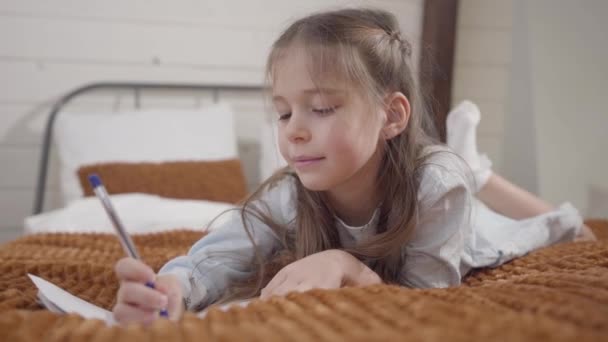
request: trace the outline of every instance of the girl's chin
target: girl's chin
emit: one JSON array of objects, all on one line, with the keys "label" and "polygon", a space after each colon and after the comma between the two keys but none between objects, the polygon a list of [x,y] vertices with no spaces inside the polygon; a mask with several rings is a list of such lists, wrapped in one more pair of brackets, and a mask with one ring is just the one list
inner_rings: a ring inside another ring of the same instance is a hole
[{"label": "girl's chin", "polygon": [[314,191],[325,191],[330,189],[332,187],[325,181],[320,179],[316,179],[316,177],[312,177],[309,175],[302,175],[298,174],[298,176],[303,185],[307,190]]}]

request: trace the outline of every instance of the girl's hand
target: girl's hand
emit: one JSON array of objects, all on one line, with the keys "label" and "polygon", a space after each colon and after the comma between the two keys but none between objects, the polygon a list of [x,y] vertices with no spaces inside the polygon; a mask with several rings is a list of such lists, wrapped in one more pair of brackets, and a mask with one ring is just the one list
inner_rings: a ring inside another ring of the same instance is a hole
[{"label": "girl's hand", "polygon": [[[181,287],[177,278],[172,275],[166,275],[156,276],[154,272],[151,268],[140,261],[130,258],[123,258],[116,263],[115,267],[115,271],[120,283],[120,287],[118,291],[116,304],[113,309],[114,318],[118,322],[122,324],[133,322],[137,322],[149,324],[159,317],[159,310],[166,308],[169,314],[169,319],[176,320],[180,318],[184,310]],[[155,289],[150,288],[145,285],[148,282],[154,282]]]},{"label": "girl's hand", "polygon": [[302,292],[315,288],[332,289],[344,286],[361,286],[377,284],[382,282],[379,276],[364,264],[350,254],[340,250],[327,250],[309,256],[288,265],[278,272],[275,276],[261,292],[261,298],[265,299],[275,295],[281,296],[293,291]]}]

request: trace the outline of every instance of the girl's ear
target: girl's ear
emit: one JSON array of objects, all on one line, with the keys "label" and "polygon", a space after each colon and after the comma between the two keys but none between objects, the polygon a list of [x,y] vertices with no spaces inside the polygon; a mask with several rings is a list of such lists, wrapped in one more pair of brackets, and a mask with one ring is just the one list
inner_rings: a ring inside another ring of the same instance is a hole
[{"label": "girl's ear", "polygon": [[387,140],[391,139],[403,132],[407,126],[411,114],[410,103],[403,93],[399,92],[396,92],[389,95],[386,102],[386,119],[382,131],[383,138]]}]

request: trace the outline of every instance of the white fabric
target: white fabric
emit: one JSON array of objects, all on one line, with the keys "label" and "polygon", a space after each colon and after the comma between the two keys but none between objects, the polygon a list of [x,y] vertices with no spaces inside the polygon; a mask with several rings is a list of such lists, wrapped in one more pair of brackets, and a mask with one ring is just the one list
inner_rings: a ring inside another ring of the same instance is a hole
[{"label": "white fabric", "polygon": [[[422,178],[419,191],[420,217],[411,240],[403,249],[406,259],[401,278],[402,284],[418,288],[433,288],[459,285],[462,279],[472,268],[483,267],[494,267],[526,254],[531,251],[559,242],[572,241],[581,228],[583,222],[577,210],[567,203],[551,212],[524,220],[514,220],[494,212],[477,199],[471,196],[470,186],[466,180],[463,165],[451,154],[442,153],[432,156]],[[376,234],[378,209],[368,224],[360,227],[351,227],[338,220],[341,239],[345,241],[342,231],[347,230],[351,239],[346,239],[351,244]]]},{"label": "white fabric", "polygon": [[449,112],[446,119],[446,129],[447,133],[446,140],[448,146],[467,161],[470,167],[475,171],[479,166],[476,138],[476,129],[480,119],[480,112],[478,107],[470,101],[466,100],[460,103]]},{"label": "white fabric", "polygon": [[340,239],[342,246],[349,248],[354,247],[358,242],[369,238],[376,234],[380,213],[379,209],[376,209],[368,223],[362,226],[352,226],[347,224],[342,220],[338,217],[336,217],[336,222],[339,228],[338,231]]},{"label": "white fabric", "polygon": [[[111,195],[111,200],[123,224],[129,233],[150,233],[178,228],[205,229],[214,218],[225,210],[235,206],[227,203],[198,200],[182,200],[165,198],[153,195],[137,193]],[[114,229],[98,198],[94,197],[87,197],[73,201],[64,208],[28,217],[25,220],[25,234],[54,232],[87,233],[115,233]],[[218,225],[228,215],[222,215],[217,219]]]},{"label": "white fabric", "polygon": [[83,196],[76,173],[79,167],[100,162],[148,162],[233,159],[237,157],[237,143],[232,109],[226,104],[218,104],[199,110],[150,110],[121,113],[64,113],[58,117],[54,134],[61,163],[60,171],[62,196],[65,204]]},{"label": "white fabric", "polygon": [[471,192],[465,177],[465,168],[454,155],[441,153],[431,157],[429,165],[425,167],[418,194],[419,208],[419,218],[411,239],[402,249],[406,259],[401,275],[401,283],[408,286],[418,288],[433,288],[459,285],[463,274],[461,261],[465,248],[466,237],[471,235],[474,229],[468,220],[471,208]]},{"label": "white fabric", "polygon": [[[536,249],[559,242],[573,240],[581,228],[582,220],[577,211],[567,204],[552,212],[522,221],[514,221],[492,212],[473,199],[462,161],[452,153],[439,153],[431,156],[423,172],[418,196],[419,206],[418,223],[409,242],[401,248],[406,260],[399,279],[402,285],[419,288],[431,288],[455,286],[460,284],[463,277],[474,267],[496,266]],[[253,247],[244,229],[240,215],[233,215],[223,225],[194,244],[187,255],[178,257],[170,261],[161,268],[160,274],[172,273],[180,277],[189,309],[201,308],[215,302],[230,285],[234,281],[242,280],[251,275],[251,259],[254,255]],[[296,195],[294,179],[287,177],[265,192],[257,205],[281,224],[286,224],[293,229],[296,212]],[[266,259],[280,247],[280,240],[268,226],[260,220],[252,219],[250,229],[261,257]],[[337,219],[337,228],[343,245],[353,245],[377,233],[378,214],[374,213],[369,223],[360,227],[352,227]]]},{"label": "white fabric", "polygon": [[497,266],[515,258],[523,255],[530,251],[557,243],[572,241],[579,234],[583,224],[582,218],[577,210],[569,203],[564,203],[554,210],[550,212],[530,218],[521,220],[514,220],[496,213],[487,207],[480,201],[476,200],[474,208],[473,223],[476,241],[472,239],[466,243],[469,250],[464,260],[470,267]]},{"label": "white fabric", "polygon": [[480,155],[477,150],[477,140],[476,142],[477,129],[480,119],[480,111],[476,104],[468,100],[464,100],[451,110],[448,114],[446,120],[447,144],[451,149],[465,160],[473,172],[473,176],[475,181],[473,190],[476,194],[487,182],[492,173],[491,168],[491,163],[486,155]]},{"label": "white fabric", "polygon": [[277,127],[276,123],[271,122],[265,119],[261,127],[260,141],[261,151],[261,160],[259,164],[260,179],[267,179],[278,169],[287,165],[287,163],[279,152]]}]

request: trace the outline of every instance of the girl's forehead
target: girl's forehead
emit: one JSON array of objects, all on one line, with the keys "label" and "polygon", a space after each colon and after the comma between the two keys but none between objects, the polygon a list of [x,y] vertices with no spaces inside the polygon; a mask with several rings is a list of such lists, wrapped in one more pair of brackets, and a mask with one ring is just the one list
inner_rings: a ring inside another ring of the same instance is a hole
[{"label": "girl's forehead", "polygon": [[291,77],[288,83],[278,82],[272,86],[272,100],[294,100],[311,98],[318,95],[322,97],[329,96],[335,97],[338,96],[343,99],[350,97],[351,93],[348,89],[334,82],[317,82],[301,81],[296,78],[298,77]]},{"label": "girl's forehead", "polygon": [[322,64],[330,62],[323,59],[316,59],[317,55],[308,51],[303,47],[293,46],[281,52],[273,62],[271,70],[271,86],[273,95],[281,96],[281,93],[287,93],[308,92],[312,89],[321,90],[333,90],[333,92],[341,91],[346,92],[349,90],[348,83],[338,70]]}]

